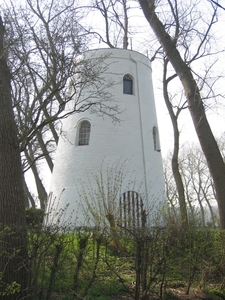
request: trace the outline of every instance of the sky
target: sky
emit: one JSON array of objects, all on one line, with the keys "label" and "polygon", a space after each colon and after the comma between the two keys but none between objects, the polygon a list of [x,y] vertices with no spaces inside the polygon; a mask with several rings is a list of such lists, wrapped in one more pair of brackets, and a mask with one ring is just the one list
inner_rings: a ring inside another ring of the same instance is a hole
[{"label": "sky", "polygon": [[[156,107],[157,113],[161,147],[162,155],[164,158],[173,148],[173,132],[170,119],[162,94],[162,75],[160,62],[156,60],[152,62],[152,77],[153,81]],[[130,17],[131,26],[129,40],[129,48],[140,52],[151,57],[153,52],[150,46],[154,44],[154,39],[151,30],[140,9],[136,8],[133,8]],[[225,106],[222,102],[218,106],[212,105],[207,109],[207,113],[210,124],[215,136],[219,136],[224,132],[225,126]],[[181,133],[181,144],[185,145],[199,142],[198,141],[188,110],[186,110],[181,113],[179,126]],[[219,20],[218,24],[215,24],[214,33],[216,42],[224,49],[225,41],[225,32],[224,34],[225,23],[224,19],[225,11],[221,10],[219,13]],[[99,13],[97,14],[92,12],[87,15],[86,21],[88,26],[93,26],[97,31],[102,32],[104,28],[103,23],[100,19]],[[218,55],[216,68],[213,72],[221,76],[225,76],[224,65],[225,67],[225,53]],[[224,78],[221,78],[217,88],[219,92],[225,94],[224,87]],[[92,48],[106,47],[104,43],[95,42],[92,46]],[[204,68],[204,62],[199,63],[199,69]],[[174,91],[177,92],[177,87],[174,85]],[[4,1],[5,0],[0,0],[0,6]],[[81,4],[89,0],[82,0]],[[201,0],[201,4],[203,1],[207,2],[207,0]]]},{"label": "sky", "polygon": [[[154,40],[154,36],[141,10],[137,7],[137,3],[134,1],[128,1],[128,5],[131,9],[128,10],[129,21],[129,43],[128,48],[138,51],[151,57],[154,52],[154,48],[155,44]],[[166,156],[169,150],[173,149],[173,132],[170,119],[162,94],[162,69],[159,61],[156,60],[152,62],[152,75],[157,113],[162,155]],[[220,104],[217,108],[215,106],[207,110],[208,118],[213,131],[216,136],[220,136],[224,131],[225,125],[225,113],[223,105]],[[186,110],[179,116],[181,136],[181,143],[187,143],[198,142],[188,110]],[[89,28],[91,27],[104,36],[104,20],[99,12],[87,10],[87,15],[82,21],[84,25]],[[225,35],[224,31],[225,25],[225,11],[219,8],[219,22],[214,25],[214,33],[216,36],[216,43],[225,49]],[[217,67],[222,69],[217,71],[221,76],[225,76],[225,72],[223,68],[225,64],[225,52],[218,56],[219,64],[217,62]],[[95,40],[91,46],[91,48],[107,47],[105,44]],[[90,3],[90,0],[76,0],[76,2],[83,6],[84,5]],[[112,33],[116,38],[117,34],[118,28],[112,27]],[[220,81],[220,87],[224,85],[224,77]],[[163,7],[161,16],[164,17],[165,12]],[[201,0],[201,4],[205,2],[207,5],[208,0]],[[202,68],[205,62],[201,62],[199,67]],[[25,2],[25,0],[16,0],[16,2]],[[4,0],[0,0],[0,5],[6,1]],[[207,9],[201,5],[201,9]],[[149,48],[153,45],[153,49]],[[205,13],[209,13],[207,10]],[[118,43],[119,46],[122,45]]]},{"label": "sky", "polygon": [[[173,131],[169,115],[163,99],[162,90],[162,67],[160,62],[155,59],[152,63],[152,75],[157,113],[161,147],[162,155],[163,157],[167,156],[168,152],[173,149]],[[128,43],[129,41],[128,49],[133,49],[151,57],[157,47],[155,45],[154,36],[141,10],[131,6],[136,5],[134,1],[129,3],[133,10],[128,10],[129,14],[130,33]],[[223,100],[218,104],[215,103],[222,99],[216,98],[206,103],[206,111],[212,130],[216,137],[221,135],[224,131],[225,127],[225,105],[223,105]],[[179,127],[181,134],[181,144],[187,144],[198,143],[198,139],[194,129],[193,124],[188,109],[184,110],[179,117]],[[210,64],[214,63],[214,59],[217,60],[214,68],[209,75],[212,83],[214,77],[219,76],[225,76],[224,66],[225,64],[225,53],[221,53],[211,58],[207,57],[203,60],[196,62],[195,70],[199,71],[200,69],[203,75],[206,67],[206,63]],[[219,9],[219,20],[213,27],[213,38],[219,47],[225,50],[225,35],[224,31],[225,25],[225,11]],[[88,16],[88,24],[104,35],[104,24],[100,14],[91,12]],[[221,78],[216,87],[216,92],[225,94],[224,85],[225,78]],[[203,1],[207,4],[208,0],[201,0],[200,7],[205,14],[212,13],[206,6],[202,6]],[[178,82],[176,82],[170,91],[179,95],[179,91],[177,89]],[[99,44],[92,47],[106,47],[105,43],[98,43]],[[162,10],[162,17],[165,12]],[[212,52],[215,51],[212,45]],[[202,26],[205,24],[201,24],[198,26]],[[153,45],[153,49],[149,48]],[[194,50],[194,45],[191,44]]]}]

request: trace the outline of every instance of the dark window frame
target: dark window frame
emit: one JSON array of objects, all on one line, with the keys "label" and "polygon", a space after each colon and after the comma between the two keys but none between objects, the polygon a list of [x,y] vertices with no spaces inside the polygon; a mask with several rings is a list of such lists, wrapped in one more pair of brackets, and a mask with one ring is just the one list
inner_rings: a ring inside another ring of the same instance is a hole
[{"label": "dark window frame", "polygon": [[89,145],[90,136],[91,126],[90,122],[86,120],[85,120],[81,122],[79,126],[79,132],[78,141],[78,145],[81,146]]},{"label": "dark window frame", "polygon": [[124,74],[123,81],[123,93],[125,94],[132,95],[133,93],[133,79],[131,75],[127,74],[125,76]]},{"label": "dark window frame", "polygon": [[159,137],[158,130],[157,126],[153,126],[152,132],[153,138],[153,143],[154,151],[156,151],[160,152]]}]

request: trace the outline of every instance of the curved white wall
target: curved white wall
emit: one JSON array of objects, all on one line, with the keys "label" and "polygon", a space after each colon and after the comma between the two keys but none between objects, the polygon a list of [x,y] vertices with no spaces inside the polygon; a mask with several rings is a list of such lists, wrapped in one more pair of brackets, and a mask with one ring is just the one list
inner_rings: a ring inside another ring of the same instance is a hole
[{"label": "curved white wall", "polygon": [[[121,112],[118,116],[121,122],[114,123],[110,117],[106,116],[103,118],[91,113],[90,110],[72,115],[63,121],[62,134],[59,141],[52,178],[50,189],[53,201],[49,202],[48,210],[51,210],[57,202],[58,208],[65,207],[69,202],[68,215],[74,210],[74,220],[78,217],[78,222],[83,222],[85,217],[80,209],[80,202],[77,191],[80,179],[84,182],[88,178],[92,181],[92,174],[100,170],[104,173],[106,166],[115,165],[119,160],[124,166],[124,173],[126,176],[122,185],[121,193],[125,192],[128,188],[128,181],[134,178],[136,191],[140,193],[145,202],[144,204],[146,208],[150,208],[154,203],[161,202],[164,196],[164,180],[161,154],[158,141],[155,148],[153,138],[153,127],[156,126],[158,130],[151,74],[151,65],[149,59],[143,55],[133,51],[121,49],[102,49],[88,52],[87,56],[92,59],[106,55],[105,62],[108,66],[104,76],[116,83],[108,91],[114,95],[115,102],[119,107]],[[91,124],[90,140],[89,145],[83,146],[77,145],[77,133],[80,120],[88,120]],[[133,95],[123,94],[123,75],[130,74],[133,78]]]}]

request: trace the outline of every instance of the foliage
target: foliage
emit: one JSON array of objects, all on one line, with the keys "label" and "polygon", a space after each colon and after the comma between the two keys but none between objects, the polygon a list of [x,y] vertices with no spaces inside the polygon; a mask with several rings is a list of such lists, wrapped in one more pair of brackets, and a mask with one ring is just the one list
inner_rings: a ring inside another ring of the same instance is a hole
[{"label": "foliage", "polygon": [[13,281],[11,284],[7,284],[6,288],[5,286],[5,291],[0,294],[3,296],[13,295],[20,292],[20,284],[16,283],[18,282]]},{"label": "foliage", "polygon": [[26,208],[26,220],[28,228],[29,226],[40,225],[42,224],[43,218],[44,213],[42,209],[37,209],[32,207],[30,208]]},{"label": "foliage", "polygon": [[[217,229],[193,227],[187,230],[178,226],[176,220],[171,220],[162,227],[155,227],[127,230],[121,236],[121,228],[117,228],[117,235],[126,252],[120,253],[112,250],[110,230],[95,228],[75,228],[50,227],[40,230],[40,226],[29,227],[29,255],[32,268],[31,283],[32,299],[89,299],[110,299],[121,294],[129,295],[134,299],[147,299],[153,295],[157,295],[161,299],[172,299],[172,293],[178,288],[182,288],[183,294],[190,294],[193,288],[208,293],[223,293],[223,284],[225,276],[225,233]],[[210,290],[211,285],[215,287],[214,291]]]}]

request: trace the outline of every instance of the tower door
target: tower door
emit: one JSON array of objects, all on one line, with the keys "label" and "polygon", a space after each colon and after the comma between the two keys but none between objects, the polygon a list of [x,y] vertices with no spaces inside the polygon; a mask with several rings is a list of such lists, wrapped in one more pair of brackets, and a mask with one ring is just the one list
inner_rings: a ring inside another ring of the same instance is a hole
[{"label": "tower door", "polygon": [[126,191],[120,198],[120,224],[121,228],[133,229],[134,230],[137,228],[144,227],[146,223],[146,211],[144,210],[143,203],[142,199],[138,193],[134,191]]}]

